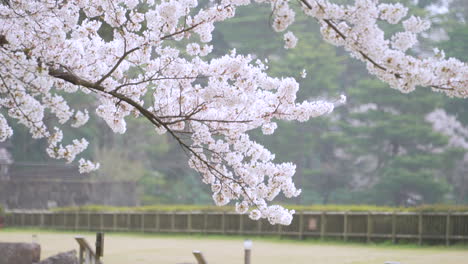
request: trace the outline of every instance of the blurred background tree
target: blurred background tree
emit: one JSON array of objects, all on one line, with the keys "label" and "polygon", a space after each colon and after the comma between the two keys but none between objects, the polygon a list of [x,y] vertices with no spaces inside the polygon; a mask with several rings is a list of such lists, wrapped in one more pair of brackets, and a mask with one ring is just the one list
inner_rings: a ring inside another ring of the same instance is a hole
[{"label": "blurred background tree", "polygon": [[[468,157],[466,149],[457,148],[448,144],[448,136],[433,130],[432,125],[425,120],[425,116],[439,107],[456,116],[463,125],[468,126],[468,104],[466,100],[450,99],[422,89],[409,95],[390,89],[383,83],[370,77],[364,65],[348,57],[342,49],[333,47],[322,40],[315,21],[299,16],[291,29],[300,40],[294,50],[284,50],[282,35],[274,32],[269,25],[269,8],[264,6],[237,9],[237,18],[219,24],[214,34],[214,56],[224,54],[234,48],[241,54],[253,54],[258,60],[268,60],[270,74],[280,77],[293,76],[300,82],[301,88],[298,95],[300,100],[321,98],[331,100],[345,93],[349,101],[327,117],[317,118],[305,123],[280,122],[277,132],[271,136],[262,136],[260,132],[251,134],[257,141],[265,145],[275,153],[278,161],[291,161],[297,164],[295,182],[303,191],[300,197],[290,202],[301,204],[324,203],[354,204],[359,203],[386,205],[411,205],[421,203],[468,203]],[[149,125],[139,120],[128,120],[129,132],[124,135],[113,134],[101,120],[92,115],[90,122],[78,131],[65,131],[67,136],[86,137],[96,148],[88,150],[87,155],[101,162],[102,169],[93,176],[95,180],[111,179],[136,181],[140,187],[140,199],[143,204],[212,204],[209,190],[199,179],[198,175],[187,166],[187,158],[176,143],[166,136],[157,136]],[[445,54],[468,62],[468,1],[464,0],[409,0],[404,3],[411,6],[411,12],[433,19],[433,28],[412,53],[423,56],[431,56],[429,51],[436,46],[445,50]],[[24,130],[15,128],[15,133],[12,139],[14,160],[25,162],[51,162],[43,151],[44,142],[30,139]],[[75,105],[94,104],[77,97],[72,99]],[[300,76],[304,68],[307,73],[306,78]],[[392,27],[389,31],[398,31],[402,28]],[[103,26],[102,34],[108,34]]]}]

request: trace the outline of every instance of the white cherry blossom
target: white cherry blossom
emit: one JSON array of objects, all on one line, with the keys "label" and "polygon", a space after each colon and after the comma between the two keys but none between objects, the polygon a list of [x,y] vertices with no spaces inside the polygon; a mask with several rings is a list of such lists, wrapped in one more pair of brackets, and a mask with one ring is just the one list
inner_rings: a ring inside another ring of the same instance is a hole
[{"label": "white cherry blossom", "polygon": [[[249,55],[240,55],[234,50],[224,56],[207,59],[203,57],[211,53],[214,47],[210,44],[216,23],[234,17],[237,7],[251,4],[250,0],[222,0],[203,5],[194,0],[144,1],[148,11],[141,11],[138,0],[48,0],[42,1],[10,0],[8,5],[0,1],[0,107],[5,115],[0,115],[0,141],[12,136],[13,131],[9,124],[15,122],[26,127],[33,138],[46,138],[48,142],[47,153],[53,158],[73,162],[88,146],[87,139],[76,139],[64,143],[62,128],[83,126],[89,119],[89,114],[96,114],[116,133],[126,133],[129,115],[149,120],[158,134],[167,134],[175,139],[188,155],[190,167],[199,172],[204,183],[211,185],[214,203],[221,206],[235,200],[238,213],[248,213],[253,220],[266,219],[272,224],[290,224],[295,211],[268,204],[281,193],[290,198],[301,194],[292,181],[296,168],[293,163],[274,163],[275,155],[247,135],[250,130],[261,129],[264,134],[272,134],[277,127],[276,120],[292,120],[304,122],[311,118],[331,113],[336,106],[345,102],[345,96],[332,103],[324,100],[297,102],[298,83],[291,77],[274,78],[267,75],[267,62],[256,61]],[[417,35],[429,27],[429,23],[415,16],[403,20],[409,10],[401,4],[380,4],[375,0],[356,0],[354,5],[339,5],[326,0],[300,0],[303,13],[318,20],[323,38],[334,45],[341,46],[355,58],[365,62],[370,73],[402,92],[411,92],[419,85],[457,97],[468,98],[468,66],[455,58],[445,58],[443,51],[437,51],[436,56],[428,58],[416,58],[404,52],[417,43]],[[286,31],[297,15],[286,0],[255,0],[272,6],[272,28],[279,32]],[[67,102],[67,94],[79,94],[96,103],[94,108],[78,110]],[[402,21],[404,30],[387,39],[377,23],[381,20],[394,24]],[[80,158],[78,162],[80,172],[87,173],[99,168],[99,164]],[[285,48],[293,48],[298,40],[291,31],[284,34]],[[99,30],[104,23],[111,27],[111,36],[103,36]],[[49,127],[46,117],[52,116],[59,127]]]}]

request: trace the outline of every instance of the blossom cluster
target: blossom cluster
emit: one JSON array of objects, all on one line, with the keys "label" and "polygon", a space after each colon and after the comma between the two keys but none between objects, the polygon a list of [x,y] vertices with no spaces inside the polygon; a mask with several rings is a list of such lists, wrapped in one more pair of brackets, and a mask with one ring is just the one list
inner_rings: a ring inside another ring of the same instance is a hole
[{"label": "blossom cluster", "polygon": [[[433,129],[438,132],[448,137],[448,147],[459,148],[463,149],[468,150],[468,127],[464,126],[457,118],[457,117],[449,114],[443,109],[438,108],[426,115],[425,119],[428,123],[432,124]],[[463,160],[464,164],[468,164],[468,152],[465,152]]]},{"label": "blossom cluster", "polygon": [[8,125],[7,121],[3,115],[1,113],[0,116],[0,141],[2,142],[4,141],[13,135],[13,131],[9,125]]},{"label": "blossom cluster", "polygon": [[293,33],[289,31],[285,35],[284,33],[285,48],[288,49],[294,48],[297,44],[298,39],[297,39]]},{"label": "blossom cluster", "polygon": [[[202,181],[211,186],[215,203],[221,206],[235,200],[238,213],[248,213],[252,219],[267,219],[272,224],[290,224],[295,211],[268,204],[282,192],[286,197],[296,197],[301,191],[292,183],[296,165],[289,163],[274,163],[274,154],[248,136],[249,131],[260,129],[266,135],[274,133],[277,127],[276,120],[294,120],[302,122],[332,112],[335,106],[346,101],[343,95],[337,103],[322,100],[296,102],[299,85],[293,78],[274,78],[267,75],[267,64],[248,55],[238,55],[235,50],[221,57],[206,59],[213,49],[210,44],[215,23],[234,17],[237,7],[250,4],[250,0],[222,0],[201,5],[195,0],[138,1],[134,0],[48,0],[42,1],[10,0],[8,5],[0,4],[0,108],[9,114],[7,118],[27,127],[33,138],[47,138],[49,144],[46,151],[51,157],[72,162],[87,148],[88,142],[84,139],[73,139],[69,145],[63,144],[63,126],[80,127],[90,119],[88,109],[78,110],[68,104],[67,94],[80,94],[95,102],[95,113],[116,133],[126,133],[128,117],[145,118],[153,124],[156,133],[171,135],[189,155],[189,166],[200,173]],[[406,55],[404,51],[415,44],[416,35],[427,28],[428,24],[419,18],[411,17],[403,23],[405,31],[386,40],[376,24],[378,18],[395,24],[406,15],[406,8],[400,5],[378,5],[372,0],[357,0],[355,6],[340,6],[321,0],[310,2],[302,0],[303,12],[321,21],[323,38],[336,45],[342,45],[354,56],[367,62],[369,71],[402,91],[410,91],[417,85],[448,87],[445,91],[448,95],[466,97],[466,65],[454,59],[435,58],[417,59]],[[295,13],[286,0],[256,0],[271,3],[273,12],[273,29],[284,32],[294,21]],[[13,134],[5,116],[0,114],[0,140],[5,140]],[[80,158],[79,171],[85,173],[100,168],[98,164]],[[298,40],[291,31],[284,35],[285,48],[293,48]],[[111,37],[102,35],[101,27],[112,27]],[[57,125],[45,121],[46,115],[55,117]],[[180,45],[181,39],[190,44]]]},{"label": "blossom cluster", "polygon": [[427,122],[431,123],[434,130],[441,133],[449,138],[448,146],[454,147],[468,149],[468,127],[463,126],[463,124],[458,121],[456,117],[446,113],[444,109],[439,108],[427,114],[425,118]]},{"label": "blossom cluster", "polygon": [[[468,64],[453,58],[446,59],[442,52],[437,51],[435,56],[427,58],[418,58],[410,55],[405,52],[416,45],[418,34],[430,28],[430,22],[414,15],[407,18],[408,8],[399,3],[381,3],[377,0],[355,0],[353,5],[339,5],[327,0],[300,0],[302,10],[305,14],[318,20],[321,26],[321,33],[324,39],[333,45],[341,46],[354,57],[366,63],[369,72],[388,84],[393,88],[405,93],[415,90],[416,86],[430,87],[435,91],[445,93],[451,97],[468,98]],[[289,6],[289,2],[284,0],[255,0],[259,2],[270,2],[272,9],[273,20],[272,27],[278,31],[284,31],[292,24],[295,14]],[[404,30],[386,39],[384,32],[379,26],[378,21],[383,21],[393,25],[402,22]],[[286,43],[285,47],[289,48],[288,39],[285,34]]]}]

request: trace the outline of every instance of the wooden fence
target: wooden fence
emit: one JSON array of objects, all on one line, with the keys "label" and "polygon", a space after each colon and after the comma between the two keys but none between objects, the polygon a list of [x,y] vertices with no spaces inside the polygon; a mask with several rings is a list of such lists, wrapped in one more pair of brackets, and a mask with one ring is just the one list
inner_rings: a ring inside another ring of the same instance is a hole
[{"label": "wooden fence", "polygon": [[232,234],[245,235],[276,235],[301,239],[312,237],[319,238],[333,238],[369,242],[373,241],[386,240],[396,243],[401,240],[410,240],[420,244],[425,243],[450,245],[451,243],[468,242],[468,213],[431,213],[383,212],[298,212],[290,226],[270,225],[267,220],[255,221],[249,219],[247,215],[225,212],[115,212],[61,212],[39,211],[9,211],[6,215],[5,222],[6,226],[17,227],[33,227],[72,230],[103,231],[121,231],[146,232]]}]

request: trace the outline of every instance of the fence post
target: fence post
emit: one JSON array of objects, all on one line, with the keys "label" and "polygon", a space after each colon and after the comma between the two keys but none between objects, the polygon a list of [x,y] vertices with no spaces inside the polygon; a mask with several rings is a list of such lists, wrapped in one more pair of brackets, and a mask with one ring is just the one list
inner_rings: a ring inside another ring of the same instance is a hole
[{"label": "fence post", "polygon": [[299,239],[302,240],[303,238],[303,233],[304,221],[303,212],[302,210],[299,216]]},{"label": "fence post", "polygon": [[32,214],[30,214],[31,224],[33,226],[37,226],[36,218],[35,216],[36,214],[34,213]]},{"label": "fence post", "polygon": [[174,232],[175,232],[175,217],[176,219],[175,214],[175,213],[174,211],[171,215],[171,231]]},{"label": "fence post", "polygon": [[44,212],[41,212],[40,215],[40,227],[42,228],[44,225]]},{"label": "fence post", "polygon": [[104,218],[103,213],[100,213],[100,231],[102,231],[104,226]]},{"label": "fence post", "polygon": [[348,212],[346,211],[344,212],[343,229],[343,240],[346,241],[348,240],[348,229],[347,231],[348,227]]},{"label": "fence post", "polygon": [[421,212],[419,212],[418,219],[418,245],[421,245],[422,243],[423,226],[423,213]]},{"label": "fence post", "polygon": [[51,217],[52,224],[51,228],[56,229],[58,229],[58,223],[57,218],[58,212],[53,212],[52,215],[52,219]]},{"label": "fence post", "polygon": [[53,229],[57,229],[58,223],[57,225],[58,220],[57,222],[57,216],[58,212],[52,212],[51,219],[51,224],[52,222],[51,228]]},{"label": "fence post", "polygon": [[131,230],[131,217],[130,213],[127,213],[127,231]]},{"label": "fence post", "polygon": [[116,231],[117,229],[117,212],[114,212],[113,215],[113,231]]},{"label": "fence post", "polygon": [[323,239],[325,238],[326,224],[326,212],[324,212],[326,211],[322,212],[321,216],[320,227],[320,238]]},{"label": "fence post", "polygon": [[12,226],[16,226],[18,225],[16,219],[15,212],[10,212],[9,215],[9,217],[8,216],[7,214],[7,220],[8,218],[10,219],[6,221],[8,222],[7,223],[9,222],[9,225]]},{"label": "fence post", "polygon": [[15,214],[14,212],[9,212],[11,213],[7,213],[6,218],[6,223],[10,226],[17,226],[17,224]]},{"label": "fence post", "polygon": [[28,221],[29,211],[23,211],[24,221],[24,222],[23,226],[27,227],[28,225]]},{"label": "fence post", "polygon": [[160,222],[159,216],[159,212],[155,212],[157,213],[154,213],[154,227],[156,230],[156,232],[160,232],[161,230],[160,226],[161,226],[159,222]]},{"label": "fence post", "polygon": [[9,227],[12,226],[11,220],[10,218],[10,214],[12,213],[6,213],[4,217],[4,225],[5,227]]},{"label": "fence post", "polygon": [[221,222],[222,232],[223,236],[226,232],[226,212],[224,211],[223,210]]},{"label": "fence post", "polygon": [[448,212],[446,218],[446,225],[445,240],[446,246],[449,246],[450,244],[451,229],[450,224],[451,224],[450,221],[450,212]]},{"label": "fence post", "polygon": [[371,240],[372,228],[372,223],[371,212],[368,212],[367,217],[367,230],[366,241],[368,244]]},{"label": "fence post", "polygon": [[54,229],[56,226],[56,220],[55,218],[56,212],[51,212],[50,217],[50,228]]},{"label": "fence post", "polygon": [[21,226],[23,226],[24,228],[25,224],[25,213],[23,210],[21,213]]},{"label": "fence post", "polygon": [[35,213],[33,219],[33,224],[35,227],[39,226],[40,220],[39,215],[40,217],[40,213]]},{"label": "fence post", "polygon": [[208,217],[207,212],[204,212],[204,218],[203,233],[205,233],[206,235],[207,231],[207,223]]},{"label": "fence post", "polygon": [[262,221],[260,218],[257,222],[257,234],[260,235],[261,235],[262,229]]},{"label": "fence post", "polygon": [[283,235],[283,230],[282,226],[284,225],[278,225],[278,231],[280,239],[282,239]]},{"label": "fence post", "polygon": [[395,210],[392,215],[392,243],[395,244],[396,242],[396,218],[397,216]]},{"label": "fence post", "polygon": [[[4,215],[3,222],[3,227],[7,227],[11,226],[10,220],[9,218],[9,214],[11,213],[7,213]],[[0,223],[1,221],[1,216],[0,218]]]},{"label": "fence post", "polygon": [[78,230],[79,228],[79,216],[80,216],[77,210],[75,213],[75,230]]},{"label": "fence post", "polygon": [[19,226],[19,224],[17,220],[16,213],[17,212],[12,212],[10,217],[11,221],[10,225],[14,226],[16,226],[14,227]]},{"label": "fence post", "polygon": [[88,210],[87,215],[88,232],[89,231],[91,230],[91,214]]},{"label": "fence post", "polygon": [[187,215],[187,229],[189,233],[192,233],[192,211],[189,211]]},{"label": "fence post", "polygon": [[239,234],[243,234],[244,230],[243,231],[244,227],[244,219],[243,214],[239,214]]},{"label": "fence post", "polygon": [[50,223],[49,228],[55,228],[55,212],[52,212],[49,214],[50,218]]},{"label": "fence post", "polygon": [[156,226],[157,233],[158,232],[160,232],[160,214],[158,211],[155,216]]},{"label": "fence post", "polygon": [[145,215],[144,211],[141,215],[141,231],[144,232],[145,230]]},{"label": "fence post", "polygon": [[323,239],[325,238],[326,228],[327,223],[326,222],[326,212],[324,212],[326,211],[322,212],[321,216],[320,227],[320,238]]},{"label": "fence post", "polygon": [[100,263],[99,259],[102,257],[103,257],[104,247],[104,233],[102,232],[98,232],[97,234],[96,232],[95,250],[95,258],[96,264]]},{"label": "fence post", "polygon": [[14,212],[12,212],[10,216],[10,221],[11,221],[10,225],[15,226],[15,227],[19,225],[17,221],[16,213]]}]

